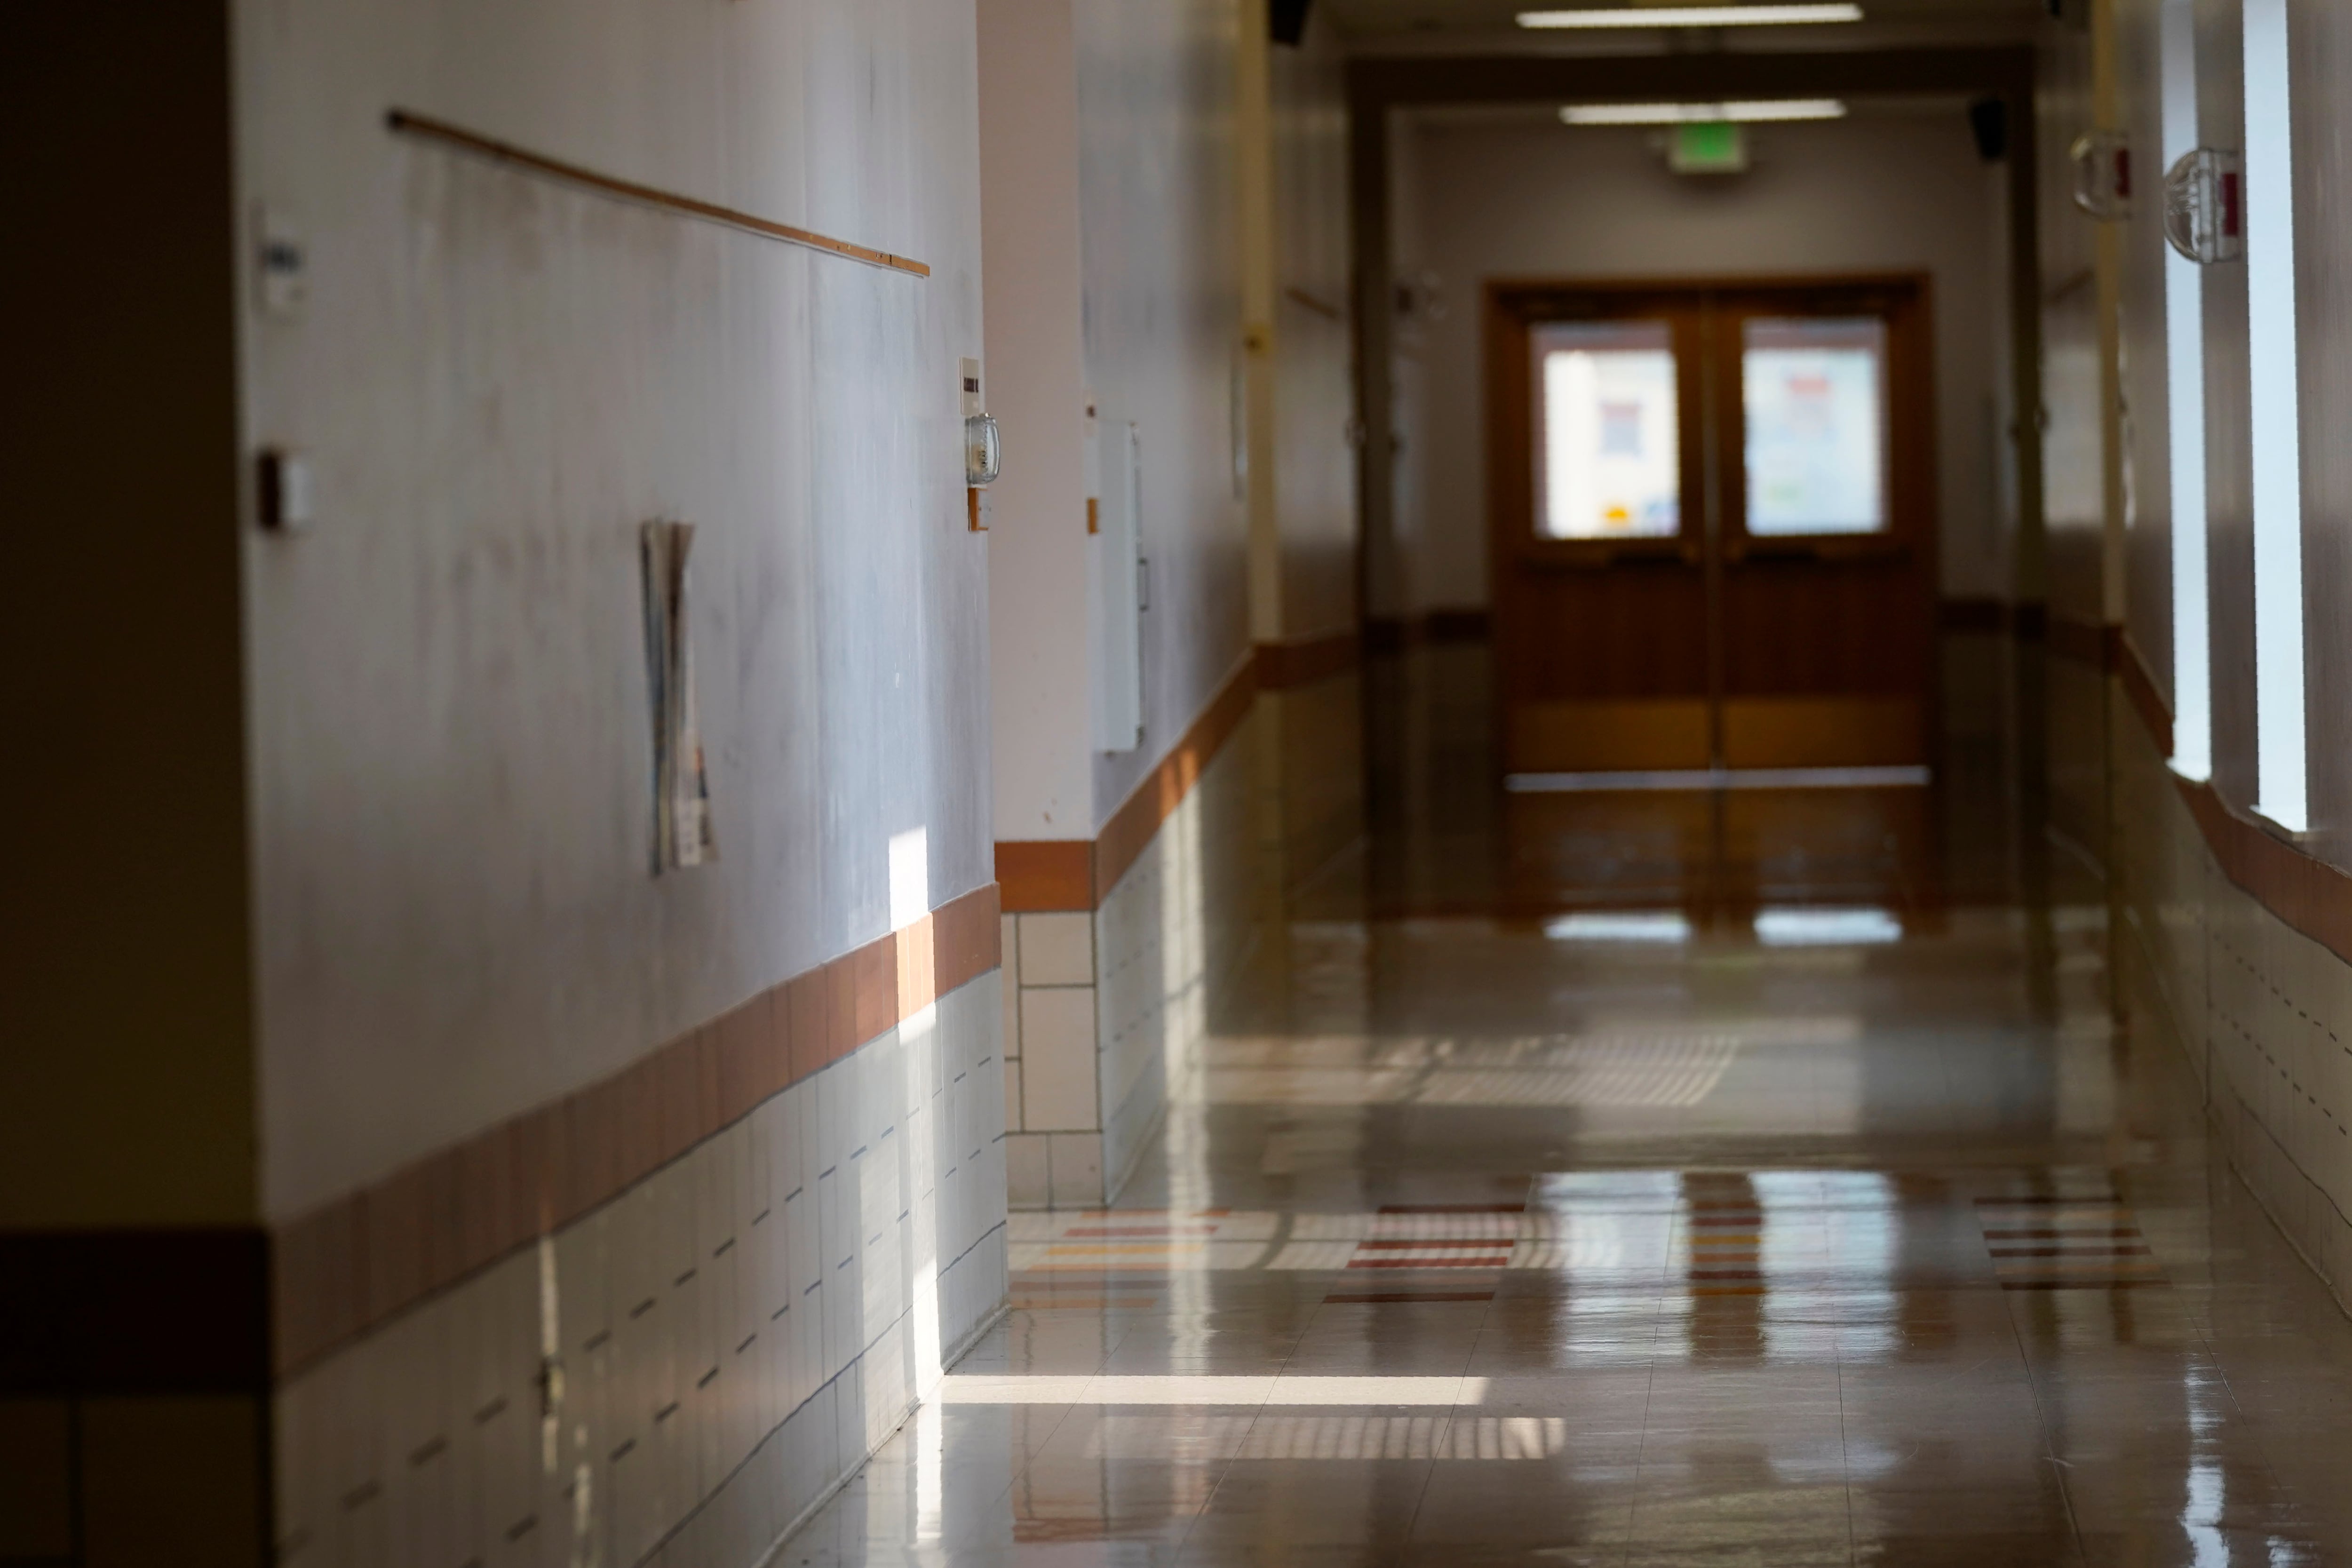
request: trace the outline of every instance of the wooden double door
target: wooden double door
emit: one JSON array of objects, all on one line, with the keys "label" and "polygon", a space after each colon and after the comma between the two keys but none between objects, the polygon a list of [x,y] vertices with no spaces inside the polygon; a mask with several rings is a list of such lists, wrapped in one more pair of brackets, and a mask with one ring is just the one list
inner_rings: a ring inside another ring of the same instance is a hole
[{"label": "wooden double door", "polygon": [[1496,283],[1487,293],[1492,569],[1504,766],[1511,774],[1922,765],[1928,755],[1935,531],[1932,391],[1923,279],[1892,278],[1710,285]]}]

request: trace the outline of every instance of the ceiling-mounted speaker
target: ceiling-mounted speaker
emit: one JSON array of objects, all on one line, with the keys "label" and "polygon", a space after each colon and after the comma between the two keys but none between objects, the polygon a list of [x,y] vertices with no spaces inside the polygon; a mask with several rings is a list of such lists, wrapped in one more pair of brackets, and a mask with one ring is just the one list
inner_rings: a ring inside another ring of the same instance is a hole
[{"label": "ceiling-mounted speaker", "polygon": [[1269,0],[1269,37],[1274,43],[1295,47],[1302,43],[1310,0]]},{"label": "ceiling-mounted speaker", "polygon": [[1970,102],[1967,113],[1980,158],[1989,163],[1999,163],[2006,157],[2008,147],[2007,102],[2000,97],[1985,97]]}]

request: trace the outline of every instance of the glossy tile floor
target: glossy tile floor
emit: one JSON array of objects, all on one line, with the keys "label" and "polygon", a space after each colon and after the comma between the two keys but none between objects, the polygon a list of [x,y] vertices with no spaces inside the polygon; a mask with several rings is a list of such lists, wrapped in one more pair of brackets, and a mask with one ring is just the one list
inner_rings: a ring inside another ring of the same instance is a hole
[{"label": "glossy tile floor", "polygon": [[[1870,905],[1808,898],[1808,858],[1851,897],[1856,857],[1811,855],[1809,832],[1853,846],[1855,823],[1917,807],[1852,797],[1758,803],[1771,886],[1678,906],[1612,900],[1566,914],[1364,919],[1297,919],[1219,1007],[1224,1024],[1139,1177],[1113,1211],[1015,1216],[1013,1310],[869,1468],[780,1552],[780,1563],[2277,1564],[2352,1560],[2352,1328],[2228,1173],[2209,1163],[2196,1095],[2173,1046],[2116,1038],[2104,998],[2104,906],[1942,901],[1917,892],[1948,879],[1898,866]],[[1693,805],[1598,798],[1545,808],[1528,852],[1576,887],[1628,829]],[[1879,834],[1897,861],[1935,835]]]}]

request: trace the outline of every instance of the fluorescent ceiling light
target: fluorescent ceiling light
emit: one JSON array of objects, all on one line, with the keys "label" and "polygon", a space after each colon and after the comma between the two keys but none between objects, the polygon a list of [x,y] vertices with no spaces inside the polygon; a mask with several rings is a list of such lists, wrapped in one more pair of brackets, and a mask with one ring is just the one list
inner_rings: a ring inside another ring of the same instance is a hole
[{"label": "fluorescent ceiling light", "polygon": [[1679,911],[1576,912],[1551,919],[1543,926],[1547,937],[1559,942],[1627,942],[1677,944],[1688,942],[1693,931],[1687,917]]},{"label": "fluorescent ceiling light", "polygon": [[1566,105],[1559,110],[1560,120],[1570,125],[1645,125],[1719,122],[1753,122],[1832,120],[1845,117],[1847,107],[1838,100],[1737,100],[1713,103],[1650,103]]},{"label": "fluorescent ceiling light", "polygon": [[1769,4],[1669,6],[1621,6],[1521,12],[1516,18],[1520,27],[1540,29],[1699,27],[1859,22],[1864,17],[1861,6],[1847,0],[1832,3]]},{"label": "fluorescent ceiling light", "polygon": [[1824,908],[1790,907],[1763,909],[1755,915],[1753,928],[1759,942],[1769,946],[1832,946],[1887,943],[1899,941],[1904,933],[1900,921],[1892,911],[1878,908]]}]

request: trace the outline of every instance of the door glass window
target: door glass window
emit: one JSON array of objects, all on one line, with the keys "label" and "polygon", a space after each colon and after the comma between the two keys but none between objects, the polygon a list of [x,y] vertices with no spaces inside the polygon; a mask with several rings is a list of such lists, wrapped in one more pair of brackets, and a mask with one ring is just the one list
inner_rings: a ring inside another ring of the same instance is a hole
[{"label": "door glass window", "polygon": [[1745,420],[1746,524],[1749,535],[1865,534],[1885,531],[1886,449],[1885,324],[1876,318],[1855,319],[1748,319],[1743,325],[1742,372]]},{"label": "door glass window", "polygon": [[1675,363],[1668,324],[1662,321],[1541,325],[1533,333],[1540,436],[1536,458],[1538,533],[1554,539],[1671,537],[1679,531],[1679,439]]}]

